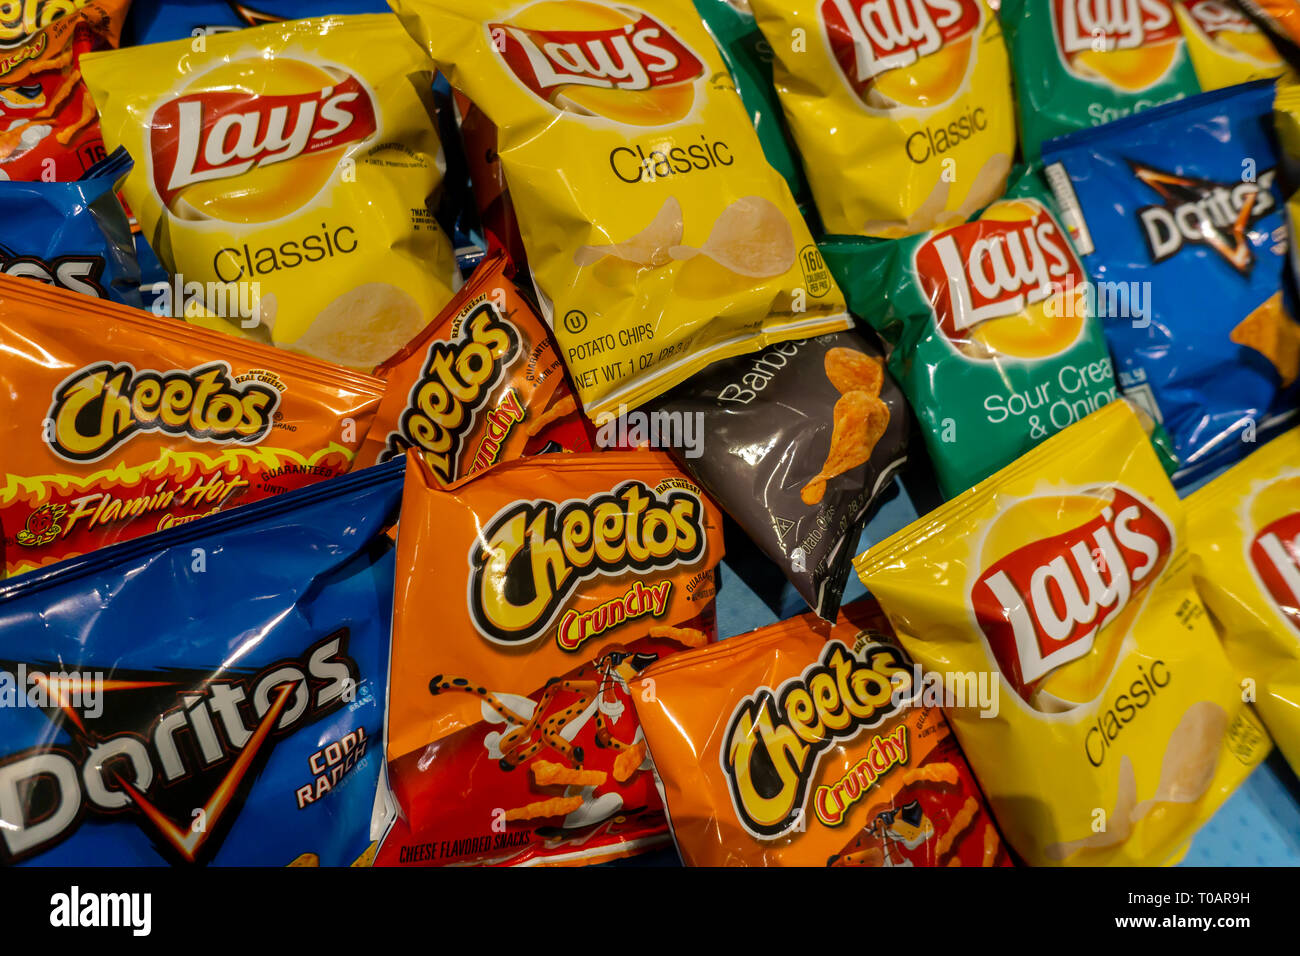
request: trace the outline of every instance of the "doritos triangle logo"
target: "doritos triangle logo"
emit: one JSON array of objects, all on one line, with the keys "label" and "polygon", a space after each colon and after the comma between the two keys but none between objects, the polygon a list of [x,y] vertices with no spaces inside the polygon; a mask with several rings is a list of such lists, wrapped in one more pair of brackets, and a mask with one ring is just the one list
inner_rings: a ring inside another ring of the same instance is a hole
[{"label": "doritos triangle logo", "polygon": [[525,29],[504,21],[488,23],[489,41],[517,79],[538,97],[553,105],[556,94],[571,86],[617,90],[642,91],[688,83],[704,77],[704,63],[668,27],[641,11],[626,6],[607,7],[611,15],[624,21],[612,27],[587,29]]},{"label": "doritos triangle logo", "polygon": [[[719,756],[737,816],[747,831],[761,840],[776,839],[805,823],[805,808],[822,753],[857,736],[863,729],[877,727],[911,702],[919,688],[913,677],[912,666],[901,650],[885,644],[866,643],[856,654],[839,640],[827,642],[820,659],[774,691],[763,686],[742,700],[731,714]],[[841,817],[829,804],[843,799],[828,786],[821,786],[814,798],[817,820],[837,820]],[[860,793],[849,793],[848,800],[860,799]]]},{"label": "doritos triangle logo", "polygon": [[[1004,556],[980,574],[969,593],[972,608],[1004,677],[1024,700],[1032,699],[1038,683],[1049,673],[1088,654],[1099,632],[1163,572],[1172,552],[1174,536],[1171,523],[1152,503],[1125,489],[1117,486],[1081,492],[1080,497],[1097,499],[1097,515],[1078,526],[1029,543]],[[1043,497],[1044,517],[1059,509],[1059,497]]]},{"label": "doritos triangle logo", "polygon": [[883,73],[910,67],[922,59],[978,31],[982,21],[981,0],[821,0],[819,13],[832,52],[840,68],[860,96]]},{"label": "doritos triangle logo", "polygon": [[382,457],[386,460],[412,447],[420,450],[443,485],[462,476],[459,464],[464,438],[476,428],[482,410],[504,377],[505,371],[522,353],[522,338],[517,328],[488,301],[482,302],[467,316],[456,339],[451,341],[435,340],[427,351],[422,373],[412,386],[396,432],[389,434]]},{"label": "doritos triangle logo", "polygon": [[1057,40],[1060,49],[1068,60],[1081,53],[1132,49],[1178,39],[1180,31],[1170,0],[1051,0]]},{"label": "doritos triangle logo", "polygon": [[1086,281],[1083,269],[1055,218],[1039,203],[1026,200],[1015,203],[1032,211],[1032,217],[1018,220],[979,219],[930,236],[915,252],[915,270],[942,332],[953,342],[967,342],[970,330],[988,320],[1019,314],[1065,287],[1080,288]]},{"label": "doritos triangle logo", "polygon": [[[475,627],[490,642],[512,647],[525,645],[543,635],[583,582],[602,576],[617,579],[625,575],[645,575],[696,562],[705,550],[704,506],[698,493],[679,487],[663,493],[635,479],[586,499],[521,501],[507,506],[485,523],[470,551],[469,611]],[[621,598],[607,609],[598,629],[605,632],[625,620],[666,614],[671,588],[637,581],[629,588],[623,580],[610,586],[611,596]],[[562,650],[576,650],[591,633],[577,634],[575,622],[566,617],[555,638]]]},{"label": "doritos triangle logo", "polygon": [[281,661],[253,674],[165,671],[127,675],[118,671],[103,683],[103,715],[92,720],[67,708],[48,712],[56,731],[44,736],[51,742],[0,757],[0,862],[16,864],[73,838],[85,821],[138,825],[150,837],[161,856],[172,863],[208,863],[215,857],[277,742],[330,714],[354,698],[360,674],[357,665],[347,654],[348,631],[342,628],[313,645],[300,658]]},{"label": "doritos triangle logo", "polygon": [[1250,554],[1252,565],[1262,584],[1292,628],[1300,633],[1300,511],[1274,521],[1259,532],[1251,543]]},{"label": "doritos triangle logo", "polygon": [[1275,176],[1274,168],[1259,172],[1256,181],[1222,183],[1165,171],[1130,159],[1129,164],[1136,178],[1156,193],[1163,202],[1139,208],[1138,215],[1153,263],[1160,263],[1175,255],[1188,244],[1202,244],[1216,252],[1241,275],[1248,275],[1253,267],[1255,256],[1250,231],[1252,225],[1275,210],[1276,202],[1272,192]]},{"label": "doritos triangle logo", "polygon": [[[197,184],[241,175],[255,168],[270,165],[364,141],[377,132],[376,109],[372,97],[356,77],[343,74],[335,84],[315,91],[283,95],[262,95],[228,87],[187,93],[160,104],[150,118],[150,142],[154,188],[167,208],[184,189]],[[264,67],[269,71],[276,69],[273,61]]]}]

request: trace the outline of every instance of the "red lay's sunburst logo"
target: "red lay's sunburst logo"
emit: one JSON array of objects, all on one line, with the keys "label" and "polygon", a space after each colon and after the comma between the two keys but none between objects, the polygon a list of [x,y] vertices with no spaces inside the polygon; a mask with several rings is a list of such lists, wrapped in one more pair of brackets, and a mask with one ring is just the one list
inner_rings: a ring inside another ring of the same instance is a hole
[{"label": "red lay's sunburst logo", "polygon": [[[981,572],[970,591],[971,606],[1002,674],[1021,697],[1032,704],[1039,689],[1048,690],[1055,698],[1080,703],[1095,697],[1113,668],[1126,632],[1141,606],[1140,595],[1161,575],[1172,553],[1174,537],[1171,523],[1151,502],[1124,488],[1112,486],[1024,499],[1003,510],[990,526],[980,556]],[[1063,526],[1068,529],[1024,544],[1025,529]],[[1074,661],[1084,665],[1069,680],[1052,682],[1049,675]],[[1097,642],[1100,631],[1114,624],[1105,642]]]},{"label": "red lay's sunburst logo", "polygon": [[822,0],[818,11],[832,53],[849,85],[867,105],[887,109],[898,105],[930,109],[943,104],[960,90],[973,57],[973,45],[983,21],[981,0]]},{"label": "red lay's sunburst logo", "polygon": [[1184,4],[1194,26],[1214,45],[1224,51],[1266,65],[1281,64],[1279,56],[1267,38],[1244,13],[1225,0],[1195,0]]},{"label": "red lay's sunburst logo", "polygon": [[[377,130],[376,108],[372,96],[356,77],[336,68],[283,57],[268,60],[258,57],[227,63],[198,77],[187,90],[156,107],[149,123],[153,186],[165,207],[183,218],[214,218],[238,222],[271,221],[304,204],[326,186],[347,146],[369,139]],[[232,189],[229,179],[240,177],[239,189]]]},{"label": "red lay's sunburst logo", "polygon": [[1080,336],[1087,312],[1083,302],[1066,302],[1067,295],[1079,297],[1086,287],[1085,273],[1057,221],[1043,205],[1033,200],[1003,200],[988,207],[979,219],[932,235],[915,252],[915,271],[936,318],[937,327],[966,357],[990,360],[1001,355],[1027,359],[1048,357],[1067,350]]},{"label": "red lay's sunburst logo", "polygon": [[1153,85],[1165,75],[1178,53],[1182,35],[1170,0],[1052,0],[1052,10],[1058,47],[1062,59],[1075,73],[1088,80],[1105,82],[1127,91],[1137,91]]},{"label": "red lay's sunburst logo", "polygon": [[1254,496],[1249,506],[1250,527],[1259,528],[1248,548],[1249,561],[1263,590],[1270,596],[1282,615],[1296,631],[1300,631],[1300,515],[1296,503],[1300,498],[1300,475],[1293,475],[1268,484]]},{"label": "red lay's sunburst logo", "polygon": [[562,111],[598,116],[633,125],[665,125],[683,119],[694,107],[695,83],[705,77],[705,63],[666,26],[637,8],[621,5],[607,5],[579,0],[544,0],[520,10],[505,21],[488,23],[489,41],[518,81],[543,101]]}]

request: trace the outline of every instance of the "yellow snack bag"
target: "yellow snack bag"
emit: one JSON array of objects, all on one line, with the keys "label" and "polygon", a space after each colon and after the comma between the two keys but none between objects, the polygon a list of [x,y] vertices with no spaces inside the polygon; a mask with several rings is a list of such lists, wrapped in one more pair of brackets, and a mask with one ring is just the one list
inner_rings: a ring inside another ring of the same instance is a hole
[{"label": "yellow snack bag", "polygon": [[187,298],[194,287],[204,308],[173,311],[199,324],[235,332],[367,372],[399,350],[431,320],[452,295],[456,269],[450,241],[433,220],[429,205],[441,184],[444,163],[432,111],[432,64],[389,13],[294,21],[226,34],[134,47],[82,59],[83,74],[99,108],[105,143],[124,145],[138,161],[123,190],[148,240]]},{"label": "yellow snack bag", "polygon": [[1192,582],[1183,508],[1132,406],[1116,401],[1047,440],[1019,460],[857,559],[858,573],[883,606],[910,656],[947,683],[991,673],[999,690],[994,708],[956,707],[945,712],[1010,844],[1031,865],[1144,865],[1176,862],[1190,838],[1270,749],[1269,738],[1250,710]]},{"label": "yellow snack bag", "polygon": [[1003,193],[1015,149],[1015,117],[1008,60],[994,3],[976,0],[751,0],[756,18],[774,53],[774,80],[793,135],[800,150],[817,207],[828,233],[897,237],[960,224]]},{"label": "yellow snack bag", "polygon": [[1255,683],[1257,710],[1291,766],[1300,772],[1300,430],[1286,432],[1186,499],[1194,578],[1200,595],[1217,622],[1227,655],[1243,676]]},{"label": "yellow snack bag", "polygon": [[1254,80],[1281,75],[1287,71],[1287,64],[1265,33],[1230,0],[1180,0],[1174,6],[1200,88],[1205,92]]},{"label": "yellow snack bag", "polygon": [[498,150],[544,315],[552,326],[586,412],[593,418],[641,404],[713,362],[779,342],[840,330],[849,324],[842,296],[821,259],[784,179],[769,166],[728,71],[690,0],[642,0],[617,4],[579,0],[482,0],[471,5],[455,0],[394,0],[395,11],[448,77],[499,129]]}]

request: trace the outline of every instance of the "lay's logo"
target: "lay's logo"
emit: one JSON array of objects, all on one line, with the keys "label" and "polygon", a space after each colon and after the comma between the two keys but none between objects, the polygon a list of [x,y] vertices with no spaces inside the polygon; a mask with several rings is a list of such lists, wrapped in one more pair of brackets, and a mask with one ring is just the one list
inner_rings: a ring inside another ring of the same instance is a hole
[{"label": "lay's logo", "polygon": [[1197,0],[1184,5],[1199,29],[1212,39],[1218,39],[1221,34],[1247,34],[1257,32],[1252,22],[1241,12],[1221,0]]},{"label": "lay's logo", "polygon": [[1281,612],[1295,630],[1300,631],[1300,511],[1275,520],[1260,530],[1251,543],[1249,552],[1252,565],[1262,584]]},{"label": "lay's logo", "polygon": [[[832,53],[848,83],[861,98],[873,105],[870,94],[882,75],[914,66],[921,60],[946,51],[954,55],[953,70],[939,70],[937,88],[924,90],[919,105],[934,108],[953,96],[961,85],[971,53],[971,38],[978,34],[983,17],[980,0],[822,0],[818,10]],[[885,101],[900,101],[891,89]]]},{"label": "lay's logo", "polygon": [[[615,578],[628,573],[640,575],[698,561],[706,547],[704,506],[698,493],[675,482],[670,489],[652,489],[639,480],[630,480],[611,491],[585,499],[520,501],[503,509],[485,524],[470,552],[469,610],[476,628],[488,641],[510,647],[523,646],[547,632],[581,582],[599,576]],[[669,583],[641,588],[636,581],[623,601],[615,602],[620,620],[647,614],[662,615],[666,609]],[[607,612],[596,628],[570,614],[555,637],[562,650],[574,650],[593,634],[609,630],[615,623]]]},{"label": "lay's logo", "polygon": [[[545,14],[531,19],[527,7],[507,21],[487,23],[489,42],[518,81],[539,98],[558,109],[640,125],[661,125],[684,118],[694,101],[694,84],[706,75],[704,62],[670,29],[646,13],[627,6],[613,6],[574,0],[564,3],[570,22],[562,25],[557,3],[544,3]],[[608,97],[608,91],[640,93],[638,100],[622,102]]]},{"label": "lay's logo", "polygon": [[[1065,495],[1025,499],[1001,514],[989,532],[994,537],[1019,524],[1059,520],[1060,515],[1085,519],[1067,530],[1020,546],[996,560],[979,575],[970,592],[971,606],[1004,677],[1024,700],[1031,700],[1043,680],[1054,671],[1091,653],[1101,630],[1121,617],[1148,585],[1159,579],[1172,553],[1174,537],[1171,523],[1152,503],[1118,486]],[[1106,659],[1112,661],[1123,639],[1120,634],[1107,643],[1114,645]],[[1100,670],[1109,673],[1109,663]]]},{"label": "lay's logo", "polygon": [[[1034,201],[1018,200],[995,203],[981,219],[934,234],[917,248],[914,259],[916,273],[942,333],[970,357],[990,358],[999,353],[1028,358],[1058,353],[1073,344],[1081,327],[1079,317],[1073,309],[1052,309],[1049,315],[1042,307],[1047,299],[1062,294],[1062,289],[1084,288],[1087,279],[1059,223],[1043,205]],[[987,324],[1000,319],[1009,324],[1038,323],[1046,334],[1030,351]]]},{"label": "lay's logo", "polygon": [[151,116],[149,146],[152,158],[153,184],[162,202],[171,210],[181,193],[197,185],[244,175],[253,170],[333,150],[368,139],[377,131],[376,108],[372,97],[355,76],[339,76],[313,64],[298,63],[281,58],[265,65],[266,74],[316,74],[317,88],[277,95],[252,92],[230,84],[186,92],[159,105]]},{"label": "lay's logo", "polygon": [[1171,2],[1167,0],[1052,0],[1052,10],[1059,53],[1063,62],[1082,78],[1095,82],[1103,82],[1127,91],[1137,91],[1153,85],[1165,75],[1179,51],[1182,35]]}]

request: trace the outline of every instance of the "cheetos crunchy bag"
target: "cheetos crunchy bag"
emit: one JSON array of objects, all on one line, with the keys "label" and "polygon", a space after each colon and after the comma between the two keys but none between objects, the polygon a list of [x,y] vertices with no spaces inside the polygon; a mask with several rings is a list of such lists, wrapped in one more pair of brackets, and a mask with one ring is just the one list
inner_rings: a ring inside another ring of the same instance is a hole
[{"label": "cheetos crunchy bag", "polygon": [[1257,710],[1292,767],[1300,771],[1300,429],[1291,429],[1186,499],[1190,540],[1197,589],[1217,622],[1228,656],[1255,689]]},{"label": "cheetos crunchy bag", "polygon": [[443,485],[499,462],[560,447],[572,451],[591,450],[591,441],[546,326],[508,276],[509,262],[500,251],[486,258],[439,316],[407,346],[375,371],[386,381],[385,394],[357,463],[364,467],[394,457],[411,447],[424,456],[435,478]]},{"label": "cheetos crunchy bag", "polygon": [[470,99],[499,131],[498,151],[541,306],[589,417],[640,405],[711,363],[777,342],[843,329],[849,322],[839,290],[821,260],[784,179],[769,165],[725,63],[690,0],[634,0],[616,5],[580,0],[394,0],[394,8],[457,90]]},{"label": "cheetos crunchy bag", "polygon": [[1115,402],[1045,442],[988,480],[859,557],[857,571],[886,611],[906,650],[923,669],[953,679],[992,671],[1001,687],[995,716],[970,706],[947,706],[946,714],[1011,847],[1031,865],[1143,865],[1175,862],[1188,840],[1270,750],[1270,740],[1243,699],[1242,689],[1194,587],[1183,510],[1133,407]]},{"label": "cheetos crunchy bag", "polygon": [[843,607],[834,626],[809,613],[655,664],[632,684],[632,696],[646,735],[680,855],[689,866],[991,866],[1011,863],[973,777],[938,707],[938,685],[922,676],[898,646],[886,619],[872,600]]},{"label": "cheetos crunchy bag", "polygon": [[759,24],[773,49],[775,85],[804,161],[819,213],[828,232],[855,235],[902,236],[959,223],[1000,195],[1005,187],[1015,149],[1014,113],[1007,56],[993,2],[974,0],[751,0]]},{"label": "cheetos crunchy bag", "polygon": [[661,452],[610,452],[599,454],[543,455],[502,463],[444,489],[423,457],[409,455],[398,551],[389,719],[388,775],[401,815],[381,847],[376,865],[592,863],[667,842],[667,825],[631,697],[633,678],[663,656],[714,640],[715,569],[723,554],[721,515],[704,493]]},{"label": "cheetos crunchy bag", "polygon": [[1199,85],[1171,0],[1002,0],[1000,14],[1010,53],[1015,78],[1022,146],[1025,160],[1036,160],[1044,140],[1076,130],[1103,124],[1159,104],[1199,92]]},{"label": "cheetos crunchy bag", "polygon": [[0,554],[5,574],[11,575],[280,493],[348,471],[379,403],[382,380],[26,279],[0,276],[0,335],[5,357],[0,366]]},{"label": "cheetos crunchy bag", "polygon": [[[220,35],[142,46],[86,59],[83,67],[101,113],[107,143],[126,146],[138,163],[123,189],[147,239],[168,271],[199,287],[212,326],[367,372],[391,356],[426,326],[451,296],[457,275],[451,245],[430,212],[442,180],[443,156],[431,109],[432,64],[389,13],[286,22]],[[189,316],[173,302],[172,314]]]}]

